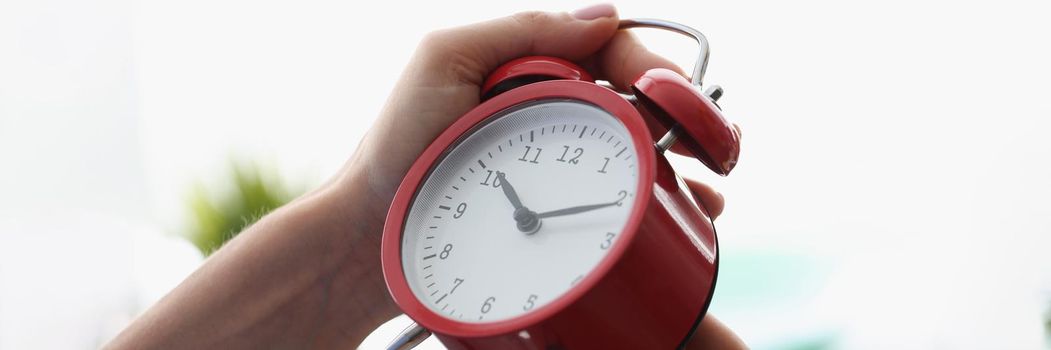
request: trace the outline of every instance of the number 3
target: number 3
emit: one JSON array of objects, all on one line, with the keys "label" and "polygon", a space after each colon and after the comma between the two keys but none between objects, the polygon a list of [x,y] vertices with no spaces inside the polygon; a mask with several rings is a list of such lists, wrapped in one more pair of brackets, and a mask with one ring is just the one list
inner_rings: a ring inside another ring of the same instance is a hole
[{"label": "number 3", "polygon": [[609,248],[612,244],[612,241],[616,234],[609,231],[606,235],[606,240],[602,243],[600,244],[600,248],[604,250]]}]

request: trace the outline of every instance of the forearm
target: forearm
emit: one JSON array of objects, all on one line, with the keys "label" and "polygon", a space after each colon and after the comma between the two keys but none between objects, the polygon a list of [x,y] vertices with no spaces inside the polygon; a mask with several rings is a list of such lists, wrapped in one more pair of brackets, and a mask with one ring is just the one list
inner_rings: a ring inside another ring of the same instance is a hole
[{"label": "forearm", "polygon": [[347,347],[355,346],[376,326],[394,316],[396,309],[387,296],[379,268],[379,241],[382,225],[381,208],[365,205],[373,196],[363,181],[350,174],[269,214],[210,257],[203,266],[137,320],[110,344],[109,348],[195,348],[266,347],[291,348],[328,347],[338,344]]}]

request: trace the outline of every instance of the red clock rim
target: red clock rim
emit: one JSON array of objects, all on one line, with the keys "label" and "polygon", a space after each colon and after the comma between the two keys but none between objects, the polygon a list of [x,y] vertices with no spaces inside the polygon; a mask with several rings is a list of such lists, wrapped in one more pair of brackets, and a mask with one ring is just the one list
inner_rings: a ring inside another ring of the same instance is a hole
[{"label": "red clock rim", "polygon": [[[613,91],[589,82],[562,80],[533,83],[496,96],[470,111],[450,126],[429,145],[408,171],[397,191],[387,215],[381,243],[382,269],[387,286],[393,299],[406,314],[420,325],[432,331],[453,336],[470,337],[492,336],[521,330],[556,315],[592,289],[620,259],[633,242],[653,189],[656,167],[652,137],[640,114],[630,103]],[[401,245],[404,222],[415,194],[439,158],[468,131],[491,116],[511,107],[530,101],[560,98],[577,100],[594,105],[613,115],[625,126],[633,140],[639,164],[639,173],[634,204],[626,224],[613,248],[586,277],[559,298],[529,313],[509,319],[484,323],[466,323],[444,317],[431,310],[413,295],[405,276],[401,259]]]}]

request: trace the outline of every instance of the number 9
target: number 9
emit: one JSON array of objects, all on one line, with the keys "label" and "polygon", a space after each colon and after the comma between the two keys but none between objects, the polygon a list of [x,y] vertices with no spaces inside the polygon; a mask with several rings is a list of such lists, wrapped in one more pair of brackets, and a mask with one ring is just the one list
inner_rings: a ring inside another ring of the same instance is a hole
[{"label": "number 9", "polygon": [[463,216],[466,210],[467,206],[468,205],[464,202],[463,202],[458,205],[456,209],[456,213],[452,216],[456,219],[457,219]]}]

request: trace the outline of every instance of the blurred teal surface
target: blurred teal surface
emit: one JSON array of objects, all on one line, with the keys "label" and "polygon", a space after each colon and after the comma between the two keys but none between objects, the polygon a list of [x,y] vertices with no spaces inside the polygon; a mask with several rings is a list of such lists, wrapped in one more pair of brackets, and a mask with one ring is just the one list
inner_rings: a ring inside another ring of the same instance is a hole
[{"label": "blurred teal surface", "polygon": [[720,269],[715,293],[710,312],[736,331],[755,349],[786,350],[825,349],[834,348],[838,331],[832,322],[822,321],[815,306],[819,304],[819,297],[836,265],[832,259],[790,254],[782,252],[754,250],[737,250],[723,245],[721,253]]}]

